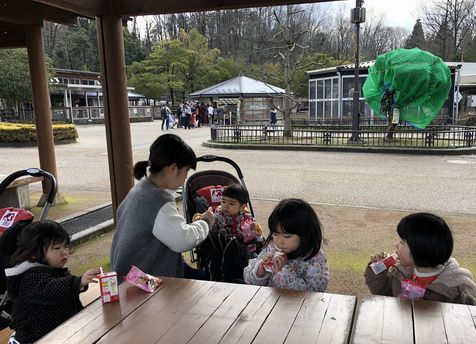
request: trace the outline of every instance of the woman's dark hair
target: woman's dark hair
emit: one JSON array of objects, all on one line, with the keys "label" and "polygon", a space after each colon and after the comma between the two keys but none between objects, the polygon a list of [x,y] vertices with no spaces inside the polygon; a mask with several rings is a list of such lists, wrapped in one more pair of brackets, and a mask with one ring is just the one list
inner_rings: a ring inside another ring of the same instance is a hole
[{"label": "woman's dark hair", "polygon": [[12,256],[10,262],[12,266],[20,263],[24,261],[38,262],[46,265],[45,256],[49,247],[56,244],[66,243],[68,246],[70,243],[70,237],[66,230],[57,222],[42,220],[30,224],[23,228],[19,237],[16,251]]},{"label": "woman's dark hair", "polygon": [[154,174],[159,173],[164,167],[169,166],[175,163],[179,169],[185,167],[189,167],[196,170],[196,156],[192,148],[179,137],[173,134],[165,134],[158,137],[150,147],[150,152],[148,161],[139,161],[134,166],[134,177],[139,180],[147,176],[147,168],[149,165],[149,173]]},{"label": "woman's dark hair", "polygon": [[249,201],[249,194],[245,187],[243,185],[236,183],[232,183],[225,187],[222,193],[222,196],[228,197],[237,200],[242,204],[247,204]]},{"label": "woman's dark hair", "polygon": [[268,223],[270,234],[266,240],[266,244],[271,241],[273,233],[278,233],[278,225],[284,234],[297,234],[300,238],[300,245],[296,251],[287,255],[291,259],[301,257],[305,260],[309,260],[319,252],[323,239],[320,222],[313,208],[305,200],[290,198],[281,200],[269,216]]},{"label": "woman's dark hair", "polygon": [[451,256],[453,248],[453,239],[451,231],[445,220],[434,214],[421,212],[408,215],[401,219],[397,227],[398,235],[407,242],[412,256],[416,266],[421,267],[433,267],[445,263]]}]

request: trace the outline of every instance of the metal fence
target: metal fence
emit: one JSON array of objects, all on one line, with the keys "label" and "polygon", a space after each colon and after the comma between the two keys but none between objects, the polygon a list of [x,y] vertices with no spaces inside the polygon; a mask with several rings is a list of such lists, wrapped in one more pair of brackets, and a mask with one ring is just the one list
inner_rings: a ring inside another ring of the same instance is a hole
[{"label": "metal fence", "polygon": [[[52,121],[59,122],[64,122],[77,124],[100,123],[104,123],[104,108],[99,106],[83,106],[79,107],[54,107],[51,109],[52,115]],[[132,120],[152,120],[154,114],[155,108],[151,106],[129,106],[129,115]],[[0,116],[0,121],[17,122],[34,122],[35,118],[32,110],[22,112],[21,116],[5,115]]]},{"label": "metal fence", "polygon": [[476,127],[454,126],[430,126],[423,130],[420,130],[410,126],[398,126],[391,140],[387,138],[387,126],[362,126],[359,135],[362,142],[356,143],[348,143],[353,133],[350,126],[345,129],[341,126],[301,127],[292,127],[290,131],[285,131],[283,126],[254,126],[250,125],[228,126],[211,126],[211,138],[212,142],[254,144],[293,145],[341,146],[391,147],[412,148],[437,148],[446,149],[476,146]]}]

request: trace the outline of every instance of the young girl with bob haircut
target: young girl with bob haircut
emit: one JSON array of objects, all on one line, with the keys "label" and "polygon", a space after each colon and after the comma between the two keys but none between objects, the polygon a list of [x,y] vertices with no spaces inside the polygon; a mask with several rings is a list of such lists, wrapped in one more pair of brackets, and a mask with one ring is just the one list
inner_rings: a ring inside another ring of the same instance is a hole
[{"label": "young girl with bob haircut", "polygon": [[210,228],[214,222],[214,216],[210,208],[200,216],[200,219],[188,225],[183,216],[179,214],[174,197],[170,192],[182,186],[190,169],[196,169],[196,157],[191,147],[184,142],[180,137],[172,134],[165,134],[158,137],[151,146],[148,161],[138,161],[134,167],[134,176],[139,181],[129,192],[118,208],[116,218],[117,222],[110,253],[111,266],[121,280],[129,271],[133,264],[144,272],[157,276],[184,277],[184,265],[181,253],[190,250],[202,242],[207,236]]},{"label": "young girl with bob haircut", "polygon": [[52,221],[43,220],[30,224],[23,229],[19,237],[17,249],[11,258],[12,268],[5,269],[8,294],[13,302],[11,328],[15,330],[9,342],[13,344],[34,342],[80,311],[83,307],[79,298],[79,294],[87,289],[89,284],[100,272],[99,268],[89,270],[79,277],[70,274],[68,269],[64,267],[68,260],[70,248],[70,236],[61,225]]},{"label": "young girl with bob haircut", "polygon": [[[270,232],[264,248],[256,259],[251,259],[248,266],[244,270],[244,279],[246,283],[250,284],[288,289],[324,292],[329,280],[329,271],[326,257],[321,247],[323,240],[320,222],[315,212],[309,204],[303,200],[290,198],[280,201],[269,216],[268,225]],[[265,269],[266,265],[271,265],[273,269]]]},{"label": "young girl with bob haircut", "polygon": [[475,305],[476,301],[476,286],[470,271],[460,267],[457,261],[451,257],[453,249],[453,239],[451,231],[445,220],[436,215],[428,213],[414,213],[402,218],[397,227],[397,232],[399,236],[395,252],[398,258],[395,265],[389,269],[377,274],[370,268],[370,264],[381,260],[389,255],[384,251],[371,256],[371,260],[364,273],[367,286],[373,294],[392,296],[399,296],[405,299],[421,299]]}]

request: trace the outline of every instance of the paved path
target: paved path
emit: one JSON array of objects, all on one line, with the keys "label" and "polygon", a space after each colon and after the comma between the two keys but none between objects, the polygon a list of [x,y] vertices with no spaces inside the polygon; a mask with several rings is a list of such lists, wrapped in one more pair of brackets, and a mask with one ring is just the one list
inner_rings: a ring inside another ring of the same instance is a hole
[{"label": "paved path", "polygon": [[[210,128],[199,128],[191,130],[176,129],[169,131],[183,137],[194,149],[198,155],[213,154],[226,156],[236,161],[242,169],[252,199],[277,200],[286,197],[301,197],[313,203],[347,206],[418,211],[431,211],[441,213],[476,214],[476,156],[426,156],[358,153],[236,150],[215,149],[203,147],[201,143],[210,137]],[[78,143],[56,146],[56,157],[61,191],[65,194],[69,192],[98,192],[107,195],[110,191],[104,125],[78,126],[79,138]],[[1,148],[0,180],[15,170],[39,166],[36,147],[28,148]],[[157,136],[163,133],[160,129],[160,121],[131,124],[134,163],[147,158],[149,146]],[[228,166],[218,163],[202,163],[198,169],[224,168],[231,171]]]}]

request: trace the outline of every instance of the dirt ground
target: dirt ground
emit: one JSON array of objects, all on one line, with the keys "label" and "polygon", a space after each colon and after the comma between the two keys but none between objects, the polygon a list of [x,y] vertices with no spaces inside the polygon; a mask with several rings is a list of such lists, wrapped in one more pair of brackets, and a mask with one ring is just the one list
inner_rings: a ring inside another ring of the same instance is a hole
[{"label": "dirt ground", "polygon": [[[328,256],[331,278],[327,291],[331,293],[359,295],[369,293],[363,278],[363,272],[371,254],[382,250],[393,251],[397,236],[395,229],[400,219],[408,213],[399,211],[365,208],[330,206],[317,204],[313,205],[324,227],[324,235],[329,240],[328,247],[324,246],[324,250]],[[471,270],[474,276],[476,273],[476,255],[474,249],[474,230],[476,226],[476,216],[452,214],[440,214],[445,218],[452,228],[455,242],[454,256],[461,265]],[[113,232],[109,232],[76,247],[68,265],[74,274],[80,274],[89,268],[100,265],[108,268],[109,253]],[[265,200],[252,200],[257,219],[261,223],[263,228],[267,228],[267,217],[277,202]],[[188,253],[184,257],[188,259]]]}]

